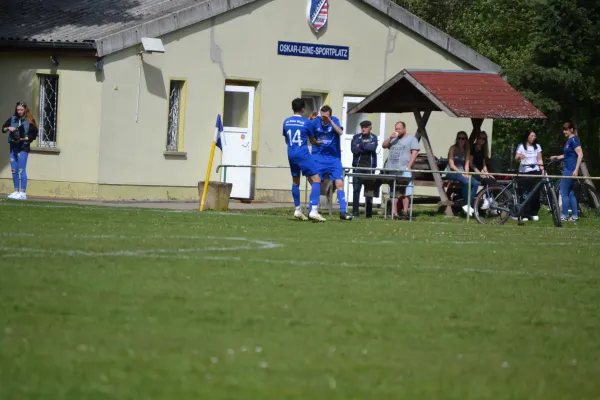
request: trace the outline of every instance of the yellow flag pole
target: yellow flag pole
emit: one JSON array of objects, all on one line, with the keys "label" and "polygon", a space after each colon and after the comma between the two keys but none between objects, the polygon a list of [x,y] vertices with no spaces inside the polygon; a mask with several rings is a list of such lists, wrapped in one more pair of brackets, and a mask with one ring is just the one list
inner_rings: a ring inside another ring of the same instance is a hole
[{"label": "yellow flag pole", "polygon": [[204,183],[203,193],[202,194],[200,206],[200,211],[204,211],[204,208],[207,192],[212,166],[213,161],[216,147],[216,143],[217,142],[213,141],[211,147],[208,166]]}]

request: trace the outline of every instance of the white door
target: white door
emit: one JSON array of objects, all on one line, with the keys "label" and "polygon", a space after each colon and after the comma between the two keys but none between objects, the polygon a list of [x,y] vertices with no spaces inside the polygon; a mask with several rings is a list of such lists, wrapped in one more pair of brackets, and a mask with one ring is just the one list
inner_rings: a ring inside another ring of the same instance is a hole
[{"label": "white door", "polygon": [[[385,114],[368,114],[364,113],[348,114],[349,110],[362,101],[365,97],[344,97],[343,102],[342,123],[344,127],[344,132],[341,145],[342,149],[342,164],[344,168],[352,168],[353,155],[351,151],[351,140],[354,135],[361,132],[360,123],[364,120],[369,120],[372,124],[372,133],[378,136],[377,161],[378,168],[383,168],[383,153],[382,144],[385,137]],[[347,177],[344,183],[345,191],[350,203],[352,200],[353,186],[351,185],[352,177]],[[373,204],[381,204],[381,189],[378,198],[373,199]],[[364,204],[364,188],[361,189],[360,202]]]},{"label": "white door", "polygon": [[[252,165],[253,120],[253,112],[255,88],[250,86],[235,86],[227,85],[225,89],[223,118],[222,165]],[[226,177],[223,169],[222,181],[232,183],[231,198],[250,199],[252,184],[252,168],[226,168]]]}]

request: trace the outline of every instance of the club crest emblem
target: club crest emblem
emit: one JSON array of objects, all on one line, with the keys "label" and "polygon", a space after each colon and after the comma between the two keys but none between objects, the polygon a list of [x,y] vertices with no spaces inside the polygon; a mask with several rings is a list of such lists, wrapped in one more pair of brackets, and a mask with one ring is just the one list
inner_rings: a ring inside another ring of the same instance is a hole
[{"label": "club crest emblem", "polygon": [[327,22],[328,18],[328,0],[308,0],[307,15],[308,20],[309,24],[316,33],[325,26]]}]

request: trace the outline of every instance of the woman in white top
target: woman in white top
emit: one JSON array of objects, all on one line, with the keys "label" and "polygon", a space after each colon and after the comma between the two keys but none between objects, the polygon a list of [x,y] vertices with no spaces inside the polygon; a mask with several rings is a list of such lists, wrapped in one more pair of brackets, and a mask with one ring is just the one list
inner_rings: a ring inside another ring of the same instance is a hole
[{"label": "woman in white top", "polygon": [[[541,175],[543,170],[542,147],[537,143],[536,132],[530,131],[524,135],[523,142],[518,145],[515,158],[520,161],[519,173],[527,175]],[[539,221],[538,215],[540,207],[539,191],[538,190],[528,204],[524,213],[525,217],[523,220],[527,221],[530,217],[534,221]],[[539,179],[524,179],[520,181],[521,195],[523,196],[529,194],[537,183]]]}]

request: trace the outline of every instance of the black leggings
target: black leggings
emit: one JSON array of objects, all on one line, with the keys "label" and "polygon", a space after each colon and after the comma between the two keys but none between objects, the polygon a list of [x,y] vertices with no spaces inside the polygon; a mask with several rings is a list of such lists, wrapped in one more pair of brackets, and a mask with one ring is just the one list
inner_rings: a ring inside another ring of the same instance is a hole
[{"label": "black leggings", "polygon": [[[538,215],[540,208],[540,192],[539,190],[532,194],[531,193],[536,184],[538,183],[539,179],[535,178],[520,178],[519,181],[519,194],[522,202],[527,196],[531,195],[532,199],[528,203],[524,211],[523,215],[527,217],[536,216]],[[529,171],[531,172],[522,173],[520,174],[531,175],[541,175],[541,171]]]}]

